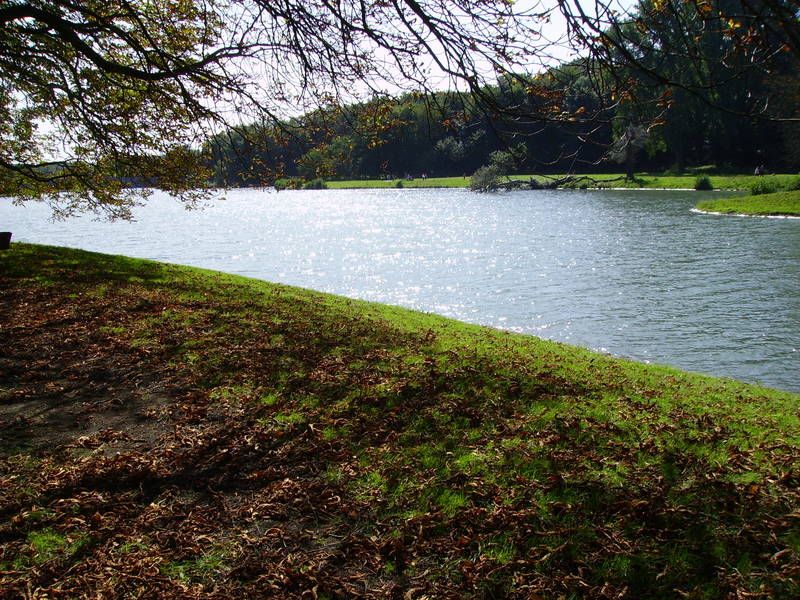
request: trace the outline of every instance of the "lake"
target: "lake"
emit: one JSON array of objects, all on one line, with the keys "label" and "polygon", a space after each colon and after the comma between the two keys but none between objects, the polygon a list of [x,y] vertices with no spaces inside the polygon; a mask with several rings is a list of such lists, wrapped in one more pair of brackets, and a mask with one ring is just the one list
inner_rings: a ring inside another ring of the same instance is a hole
[{"label": "lake", "polygon": [[691,208],[710,193],[676,191],[539,191],[478,195],[465,190],[341,190],[299,191],[233,190],[201,211],[188,211],[159,192],[136,213],[137,222],[102,223],[87,218],[51,223],[47,206],[37,203],[15,208],[6,200],[0,201],[0,229],[13,231],[13,240],[67,246],[202,267],[378,302],[405,306],[470,322],[526,333],[623,356],[800,392],[800,220],[715,216],[691,212]]}]

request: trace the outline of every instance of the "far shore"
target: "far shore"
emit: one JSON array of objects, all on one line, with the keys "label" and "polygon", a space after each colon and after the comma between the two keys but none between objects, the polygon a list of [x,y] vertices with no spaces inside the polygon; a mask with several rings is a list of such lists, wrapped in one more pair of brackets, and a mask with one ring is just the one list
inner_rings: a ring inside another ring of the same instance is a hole
[{"label": "far shore", "polygon": [[[602,174],[587,174],[596,184],[586,181],[580,182],[577,187],[585,187],[589,189],[632,189],[653,190],[658,189],[695,190],[698,177],[704,176],[708,177],[711,187],[716,190],[733,191],[748,191],[758,184],[771,183],[781,189],[788,187],[798,176],[794,174],[777,174],[760,176],[745,174],[705,175],[701,173],[695,174],[673,175],[654,173],[639,173],[633,180],[625,181],[620,173],[604,173]],[[427,177],[415,176],[411,178],[368,179],[326,181],[327,189],[438,188],[465,188],[470,186],[470,176],[442,177]],[[542,183],[565,176],[564,174],[542,175],[525,174],[509,176],[513,180],[528,180],[532,178]]]},{"label": "far shore", "polygon": [[[800,217],[800,190],[795,189],[800,183],[800,176],[793,174],[751,175],[668,175],[643,173],[636,176],[633,180],[627,181],[619,174],[587,174],[588,180],[576,175],[578,179],[574,184],[561,187],[568,189],[589,189],[645,191],[654,190],[694,191],[700,187],[699,177],[707,178],[706,191],[734,192],[751,191],[751,195],[719,198],[700,202],[694,210],[702,213],[748,216]],[[325,182],[328,189],[458,188],[469,188],[470,180],[469,176],[436,178],[430,177],[417,177],[401,179],[384,179],[331,181]],[[513,175],[509,179],[522,180],[534,179],[544,184],[564,175]]]}]

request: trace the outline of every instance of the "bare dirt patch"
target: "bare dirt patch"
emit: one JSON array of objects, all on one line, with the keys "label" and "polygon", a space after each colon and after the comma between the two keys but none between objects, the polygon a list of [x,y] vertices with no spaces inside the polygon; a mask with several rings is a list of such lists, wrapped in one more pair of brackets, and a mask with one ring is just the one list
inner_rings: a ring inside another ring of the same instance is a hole
[{"label": "bare dirt patch", "polygon": [[[116,444],[118,450],[149,446],[168,429],[164,409],[175,400],[165,392],[169,384],[153,376],[159,372],[145,354],[124,346],[102,329],[119,325],[114,313],[102,309],[99,301],[90,297],[67,300],[56,294],[49,296],[34,288],[6,287],[0,299],[0,328],[3,332],[3,341],[0,351],[0,427],[3,448],[21,447],[35,450],[55,447],[109,430],[118,431],[130,444]],[[83,317],[93,312],[97,313],[90,320]]]}]

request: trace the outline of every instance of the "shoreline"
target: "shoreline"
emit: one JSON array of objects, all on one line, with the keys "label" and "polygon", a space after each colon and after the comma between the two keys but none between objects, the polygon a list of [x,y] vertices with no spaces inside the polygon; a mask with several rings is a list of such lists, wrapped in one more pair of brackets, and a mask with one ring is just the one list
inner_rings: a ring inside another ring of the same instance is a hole
[{"label": "shoreline", "polygon": [[773,217],[778,218],[800,218],[800,190],[787,190],[770,193],[734,197],[700,202],[695,206],[695,210],[724,215]]},{"label": "shoreline", "polygon": [[702,214],[718,216],[747,217],[779,219],[800,219],[800,216],[796,215],[782,214],[765,214],[743,213],[709,211],[696,208],[692,208],[690,211],[698,214]]}]

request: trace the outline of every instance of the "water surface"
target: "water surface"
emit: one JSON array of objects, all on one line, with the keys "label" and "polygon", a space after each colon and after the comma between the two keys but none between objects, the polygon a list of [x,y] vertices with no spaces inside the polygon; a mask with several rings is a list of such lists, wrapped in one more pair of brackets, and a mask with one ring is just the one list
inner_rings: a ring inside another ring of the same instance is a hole
[{"label": "water surface", "polygon": [[661,191],[543,191],[480,195],[463,190],[331,190],[275,193],[261,190],[234,190],[202,211],[189,212],[160,193],[136,213],[136,223],[99,223],[86,217],[52,224],[47,207],[33,203],[19,209],[0,202],[0,228],[14,231],[14,240],[68,246],[204,267],[384,303],[395,304],[583,346],[639,360],[655,362],[800,392],[800,220],[730,217],[694,213],[689,210],[703,197],[699,192]]}]

